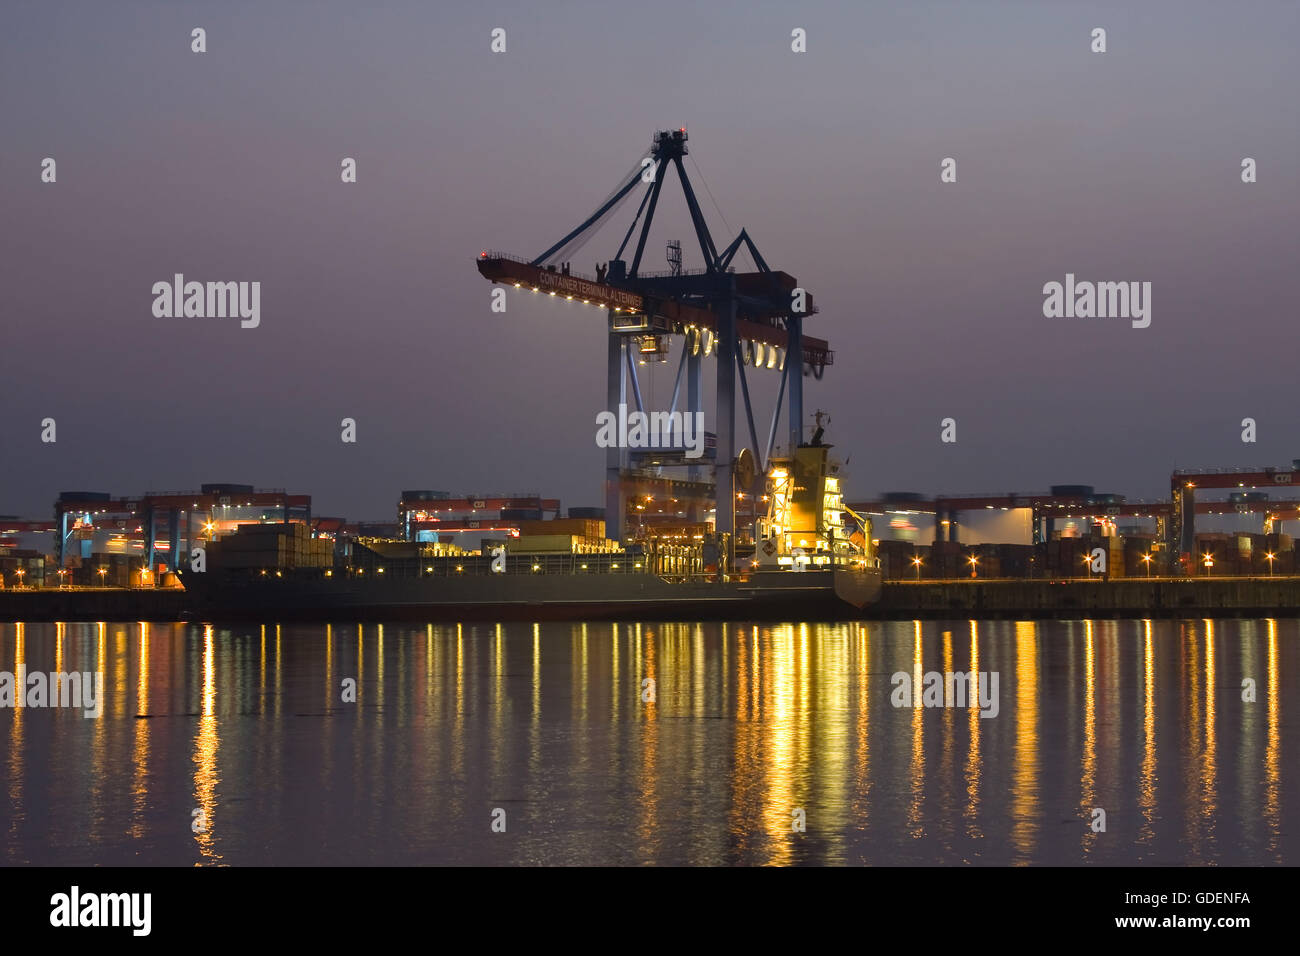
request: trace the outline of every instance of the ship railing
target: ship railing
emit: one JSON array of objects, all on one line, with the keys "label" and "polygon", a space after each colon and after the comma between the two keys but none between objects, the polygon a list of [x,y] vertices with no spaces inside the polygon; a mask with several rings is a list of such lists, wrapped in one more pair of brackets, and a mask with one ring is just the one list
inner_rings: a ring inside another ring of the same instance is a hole
[{"label": "ship railing", "polygon": [[[513,576],[532,574],[568,575],[583,574],[647,574],[655,572],[645,555],[624,552],[580,553],[565,552],[556,554],[507,554],[503,573]],[[495,573],[492,569],[494,559],[490,556],[474,555],[428,555],[416,560],[405,558],[389,560],[369,558],[343,571],[353,576],[381,578],[385,580],[396,578],[483,576]]]},{"label": "ship railing", "polygon": [[[506,260],[532,266],[534,264],[532,260],[521,256],[499,250],[486,250],[480,255],[479,260]],[[596,284],[604,284],[593,275],[571,271],[564,274]],[[559,265],[552,269],[544,265],[536,267],[548,271],[552,271],[558,274],[562,274]]]}]

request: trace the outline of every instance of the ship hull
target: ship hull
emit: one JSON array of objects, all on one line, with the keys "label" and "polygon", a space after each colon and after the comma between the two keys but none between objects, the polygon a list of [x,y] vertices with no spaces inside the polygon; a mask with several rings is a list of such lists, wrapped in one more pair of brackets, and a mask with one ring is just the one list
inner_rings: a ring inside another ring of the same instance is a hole
[{"label": "ship hull", "polygon": [[847,620],[880,598],[880,570],[833,569],[804,572],[770,572],[730,582],[674,582],[646,574],[496,575],[379,580],[321,576],[247,577],[182,572],[191,617],[205,620],[414,620],[434,622],[456,621],[575,620]]}]

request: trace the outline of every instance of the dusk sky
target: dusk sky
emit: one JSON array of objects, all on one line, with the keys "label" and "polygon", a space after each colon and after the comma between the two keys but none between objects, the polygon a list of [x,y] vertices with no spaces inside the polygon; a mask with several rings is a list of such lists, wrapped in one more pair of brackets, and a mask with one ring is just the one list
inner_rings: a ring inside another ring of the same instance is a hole
[{"label": "dusk sky", "polygon": [[[745,227],[770,265],[793,274],[818,300],[806,333],[829,340],[836,359],[821,382],[805,379],[805,408],[831,411],[830,439],[849,462],[848,500],[889,492],[1030,492],[1067,482],[1148,499],[1165,495],[1173,467],[1286,464],[1300,455],[1295,374],[1300,195],[1299,5],[1288,2],[955,3],[599,2],[513,3],[7,2],[0,11],[0,513],[45,517],[61,489],[133,495],[226,480],[311,494],[315,513],[391,521],[400,489],[428,487],[458,494],[535,491],[570,505],[601,505],[604,455],[594,439],[605,396],[605,316],[595,309],[509,290],[507,313],[496,314],[473,259],[485,248],[532,258],[579,224],[638,160],[656,129],[688,127],[694,182],[719,248]],[[260,281],[261,326],[241,329],[238,318],[154,318],[151,287],[179,272],[196,281]],[[1078,280],[1151,282],[1151,320],[1044,318],[1043,285]],[[687,269],[702,265],[675,176],[667,182],[643,269],[663,269],[665,241],[682,239]],[[613,255],[635,208],[629,207],[572,261],[583,274]],[[643,386],[650,407],[667,408],[681,340]],[[764,433],[778,374],[751,375]],[[942,418],[957,419],[957,443],[940,443]],[[340,182],[342,158],[357,159],[357,183]],[[340,441],[342,418],[357,420],[357,444]],[[944,157],[957,159],[957,182],[939,182]],[[1107,30],[1107,53],[1089,51],[1094,27]],[[1241,442],[1244,417],[1258,421],[1258,443]],[[206,29],[207,53],[191,53],[192,28]],[[506,29],[506,53],[489,51],[492,28]],[[1258,182],[1242,183],[1242,158],[1257,160]],[[793,28],[807,30],[807,53],[790,51]],[[57,442],[41,442],[42,419],[57,420]],[[57,182],[41,182],[43,158],[57,160]]]}]

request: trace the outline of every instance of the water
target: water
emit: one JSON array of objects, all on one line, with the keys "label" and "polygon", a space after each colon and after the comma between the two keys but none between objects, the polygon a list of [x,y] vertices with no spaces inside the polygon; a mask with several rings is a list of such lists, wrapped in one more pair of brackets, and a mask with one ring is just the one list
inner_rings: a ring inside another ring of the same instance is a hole
[{"label": "water", "polygon": [[[1199,621],[955,622],[782,625],[727,624],[205,627],[179,624],[0,624],[0,671],[104,671],[104,710],[98,720],[66,708],[0,708],[0,859],[6,864],[925,864],[1223,864],[1300,863],[1300,710],[1290,698],[1299,685],[1296,620]],[[970,670],[999,674],[998,714],[981,718],[979,709],[894,707],[892,674]],[[344,678],[357,680],[356,703],[341,700]],[[1243,678],[1254,679],[1257,700],[1243,702]],[[1093,832],[1094,807],[1105,811],[1105,832]],[[807,832],[795,831],[796,809],[804,811]]]}]

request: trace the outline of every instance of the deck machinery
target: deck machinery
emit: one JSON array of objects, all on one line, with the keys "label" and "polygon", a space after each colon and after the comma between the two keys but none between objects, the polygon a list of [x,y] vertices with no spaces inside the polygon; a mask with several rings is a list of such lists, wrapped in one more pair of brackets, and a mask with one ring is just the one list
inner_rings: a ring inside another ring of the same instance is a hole
[{"label": "deck machinery", "polygon": [[[683,339],[670,412],[703,413],[703,359],[716,356],[716,413],[704,426],[717,435],[712,453],[702,459],[672,458],[672,449],[655,449],[655,465],[685,469],[682,498],[711,476],[715,502],[734,501],[738,491],[759,495],[776,443],[783,400],[787,403],[787,448],[796,449],[803,439],[803,375],[820,379],[835,357],[827,342],[804,334],[803,320],[818,311],[811,296],[792,275],[769,267],[744,229],[720,251],[716,246],[682,161],[688,152],[686,129],[657,131],[649,149],[604,202],[576,228],[529,262],[498,252],[483,251],[476,264],[486,279],[599,307],[608,311],[607,408],[616,413],[620,405],[645,413],[636,369],[639,356],[664,354],[669,336]],[[648,235],[670,166],[677,171],[705,268],[682,272],[678,253],[668,274],[648,274],[641,271]],[[573,274],[568,261],[640,186],[643,195],[615,256],[597,267],[595,278]],[[626,539],[625,517],[629,496],[645,476],[637,470],[638,459],[625,448],[608,448],[605,489],[607,535]],[[771,370],[781,376],[778,397],[762,444],[749,394],[746,368]],[[748,439],[758,466],[738,482],[735,466],[739,451],[736,430],[737,384],[747,427],[740,440]],[[718,504],[714,530],[734,536],[734,509]],[[732,263],[743,247],[758,271],[736,272]],[[686,520],[703,521],[698,495]],[[630,261],[623,257],[635,235]]]}]

